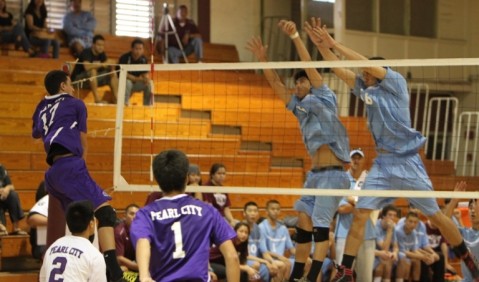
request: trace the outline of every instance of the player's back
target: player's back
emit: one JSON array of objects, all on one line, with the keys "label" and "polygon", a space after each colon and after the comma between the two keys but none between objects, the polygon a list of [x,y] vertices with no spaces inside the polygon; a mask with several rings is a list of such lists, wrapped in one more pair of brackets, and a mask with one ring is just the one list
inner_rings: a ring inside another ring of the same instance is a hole
[{"label": "player's back", "polygon": [[76,236],[64,236],[53,243],[46,251],[42,267],[40,273],[40,282],[47,281],[63,281],[80,282],[91,281],[106,282],[106,267],[104,259],[99,250],[94,247],[90,241],[82,237]]},{"label": "player's back", "polygon": [[150,272],[154,281],[208,281],[208,270],[209,250],[212,243],[219,246],[224,242],[235,237],[235,232],[212,206],[184,194],[171,197],[164,197],[146,206],[138,211],[130,229],[132,241],[136,245],[138,239],[145,238],[149,240],[151,245]]},{"label": "player's back", "polygon": [[87,131],[86,122],[87,116],[87,112],[84,102],[68,94],[58,94],[56,95],[46,96],[38,105],[32,118],[33,120],[32,136],[35,138],[43,138],[45,150],[48,154],[51,144],[55,143],[59,144],[75,155],[82,156],[83,150],[79,133]]}]

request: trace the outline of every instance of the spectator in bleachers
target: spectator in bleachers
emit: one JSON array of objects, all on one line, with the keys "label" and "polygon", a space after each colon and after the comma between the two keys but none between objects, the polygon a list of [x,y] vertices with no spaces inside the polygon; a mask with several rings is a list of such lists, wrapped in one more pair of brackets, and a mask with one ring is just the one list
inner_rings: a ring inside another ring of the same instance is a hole
[{"label": "spectator in bleachers", "polygon": [[[238,221],[233,216],[230,209],[231,203],[227,193],[223,193],[218,192],[216,193],[202,193],[203,199],[205,202],[209,203],[215,207],[220,213],[230,224],[230,225],[235,226]],[[222,186],[226,178],[226,167],[222,164],[216,163],[211,166],[210,172],[210,177],[209,181],[204,186]]]},{"label": "spectator in bleachers", "polygon": [[91,12],[82,10],[82,0],[70,0],[70,5],[71,11],[66,14],[63,19],[63,29],[67,37],[67,42],[74,57],[78,58],[84,49],[91,47],[94,34],[94,30],[96,26],[96,20]]},{"label": "spectator in bleachers", "polygon": [[139,209],[139,206],[135,204],[131,204],[126,207],[125,212],[125,218],[114,228],[115,235],[116,253],[118,261],[123,271],[129,271],[138,272],[138,265],[136,261],[136,255],[134,247],[130,239],[130,230],[131,224],[137,213]]},{"label": "spectator in bleachers", "polygon": [[[477,203],[477,199],[470,199],[468,205],[468,210],[472,225],[470,228],[466,227],[459,227],[459,230],[461,233],[467,246],[475,258],[479,258],[479,206]],[[466,266],[462,260],[461,262],[461,270],[463,277],[463,282],[471,282],[475,280]],[[446,216],[451,217],[453,213],[454,209],[457,205],[461,199],[451,199],[450,203],[446,207],[444,211]],[[454,191],[466,191],[467,183],[462,181],[457,183],[455,187]]]},{"label": "spectator in bleachers", "polygon": [[[265,240],[262,236],[257,223],[259,214],[258,205],[254,202],[247,202],[244,207],[243,213],[245,221],[248,225],[250,230],[248,241],[248,252],[249,254],[247,263],[251,266],[258,262],[260,263],[259,270],[260,277],[264,281],[269,281],[271,276],[275,277],[279,269],[273,264],[269,262],[272,261],[272,257],[266,252],[263,256],[260,252],[260,245],[265,244]],[[273,278],[273,282],[275,279]]]},{"label": "spectator in bleachers", "polygon": [[48,213],[49,197],[45,190],[44,180],[39,185],[35,198],[36,202],[28,214],[27,218],[27,222],[31,228],[30,229],[30,243],[32,247],[32,256],[37,259],[41,259],[46,248],[47,235]]},{"label": "spectator in bleachers", "polygon": [[[241,272],[240,279],[241,282],[254,281],[258,281],[260,278],[259,272],[258,274],[259,263],[253,265],[247,264],[248,252],[248,239],[250,231],[248,223],[240,222],[235,225],[234,229],[236,232],[236,237],[232,240],[239,257],[240,267]],[[218,279],[226,279],[226,269],[224,257],[217,246],[213,246],[210,250],[210,266]]]},{"label": "spectator in bleachers", "polygon": [[[197,62],[201,62],[203,58],[203,42],[201,38],[201,35],[197,26],[193,20],[188,18],[188,9],[186,5],[180,5],[177,11],[176,17],[173,19],[173,23],[176,29],[177,34],[183,48],[183,51],[187,57],[194,52],[195,54]],[[183,54],[180,48],[180,45],[173,33],[168,35],[168,63],[179,63],[180,58],[182,58]],[[164,54],[165,42],[164,40],[165,36],[165,26],[160,26],[159,34],[156,46],[158,52],[162,55]],[[168,30],[171,32],[172,28],[168,26]]]},{"label": "spectator in bleachers", "polygon": [[47,24],[47,10],[45,5],[44,0],[30,0],[24,15],[25,19],[25,33],[29,39],[32,45],[40,47],[40,57],[49,58],[48,52],[51,45],[53,49],[52,54],[53,58],[59,58],[59,53],[60,43],[55,37],[55,35],[52,29],[48,29]]},{"label": "spectator in bleachers", "polygon": [[13,226],[13,232],[10,233],[10,235],[28,235],[28,233],[19,228],[19,221],[24,218],[24,213],[20,201],[18,194],[14,189],[14,187],[6,169],[3,165],[0,164],[0,236],[8,235],[6,224],[5,212],[8,211],[10,216],[11,221]]},{"label": "spectator in bleachers", "polygon": [[24,31],[23,26],[14,19],[12,14],[6,10],[7,6],[6,0],[0,0],[0,43],[14,43],[17,51],[21,46],[24,51],[28,53],[30,57],[34,57],[36,55],[35,51],[31,47],[31,45]]},{"label": "spectator in bleachers", "polygon": [[[367,219],[364,240],[359,249],[358,255],[356,259],[355,265],[358,281],[372,281],[373,276],[374,252],[376,243],[374,238],[376,238],[375,229],[371,219]],[[353,213],[356,205],[357,197],[348,197],[342,199],[339,205],[335,232],[336,252],[336,263],[338,264],[342,261],[346,240],[353,218]],[[350,190],[361,190],[367,174],[367,170],[364,170],[365,155],[361,148],[357,148],[350,152],[351,163],[347,174],[350,180]]]},{"label": "spectator in bleachers", "polygon": [[[129,100],[133,92],[139,91],[143,92],[143,106],[153,105],[152,89],[152,85],[151,80],[147,71],[136,71],[134,72],[128,72],[127,76],[125,94],[125,105],[129,105]],[[144,55],[144,43],[141,39],[137,38],[132,41],[131,46],[131,51],[124,54],[119,58],[119,64],[147,64],[147,59]]]},{"label": "spectator in bleachers", "polygon": [[395,233],[395,228],[398,211],[396,207],[392,205],[387,205],[382,209],[380,218],[376,223],[375,229],[376,237],[376,246],[374,266],[374,282],[379,282],[383,281],[387,282],[391,281],[393,267],[398,261],[398,255],[399,249]]},{"label": "spectator in bleachers", "polygon": [[[270,262],[278,267],[278,280],[283,281],[289,279],[292,263],[291,259],[293,259],[296,252],[295,248],[290,237],[288,229],[282,224],[277,221],[280,213],[280,205],[278,201],[273,199],[268,201],[266,204],[267,218],[258,225],[261,235],[265,239],[265,244],[260,244],[260,250],[262,254],[268,254],[273,258]],[[286,252],[288,252],[291,257],[286,257]]]},{"label": "spectator in bleachers", "polygon": [[[421,281],[427,282],[425,281],[443,282],[444,280],[447,252],[445,254],[442,250],[447,250],[447,244],[439,229],[435,226],[428,220],[426,223],[426,228],[429,245],[430,249],[438,256],[438,260],[430,265],[420,264],[426,266],[421,268],[422,277]],[[429,269],[433,270],[432,271],[432,278],[429,274]]]},{"label": "spectator in bleachers", "polygon": [[91,78],[91,79],[80,83],[80,88],[91,89],[94,96],[95,103],[104,103],[103,99],[99,97],[98,90],[99,86],[109,85],[115,101],[116,101],[118,90],[118,76],[113,72],[114,68],[109,63],[108,57],[104,51],[105,39],[102,35],[95,35],[93,39],[92,47],[84,49],[78,59],[79,59],[72,72],[71,79],[74,82],[79,80]]}]

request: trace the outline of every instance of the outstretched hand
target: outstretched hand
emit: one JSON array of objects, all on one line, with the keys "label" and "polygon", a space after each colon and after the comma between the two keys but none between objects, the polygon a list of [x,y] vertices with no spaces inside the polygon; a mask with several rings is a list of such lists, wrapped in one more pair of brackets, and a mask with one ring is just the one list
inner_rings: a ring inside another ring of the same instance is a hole
[{"label": "outstretched hand", "polygon": [[294,35],[297,31],[296,24],[292,21],[283,20],[279,21],[278,25],[281,29],[286,35],[290,36]]},{"label": "outstretched hand", "polygon": [[259,61],[266,61],[267,59],[267,51],[268,45],[264,46],[260,37],[258,36],[254,36],[248,41],[245,48],[252,52]]},{"label": "outstretched hand", "polygon": [[336,42],[331,36],[327,30],[327,25],[321,25],[321,19],[312,17],[309,22],[305,22],[305,30],[311,40],[317,47],[324,48],[333,48]]},{"label": "outstretched hand", "polygon": [[455,186],[454,191],[459,191],[461,192],[466,191],[467,185],[468,184],[464,181],[461,181],[457,182]]}]

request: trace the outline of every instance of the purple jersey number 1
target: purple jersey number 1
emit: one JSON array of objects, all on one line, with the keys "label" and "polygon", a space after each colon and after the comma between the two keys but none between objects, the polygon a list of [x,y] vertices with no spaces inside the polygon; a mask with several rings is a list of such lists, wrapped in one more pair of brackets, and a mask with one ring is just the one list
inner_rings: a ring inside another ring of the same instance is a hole
[{"label": "purple jersey number 1", "polygon": [[50,271],[49,282],[62,282],[65,280],[62,278],[56,278],[56,275],[62,275],[65,270],[67,262],[67,258],[63,257],[58,257],[53,260],[53,265],[58,264],[60,264],[59,265],[52,269],[51,273]]}]

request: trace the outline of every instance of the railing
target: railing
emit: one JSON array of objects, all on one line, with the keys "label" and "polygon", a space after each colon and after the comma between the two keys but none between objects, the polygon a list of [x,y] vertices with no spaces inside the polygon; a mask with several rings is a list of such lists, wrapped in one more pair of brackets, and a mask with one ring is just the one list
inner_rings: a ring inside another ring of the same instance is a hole
[{"label": "railing", "polygon": [[[433,135],[434,137],[432,144],[432,160],[440,159],[441,160],[452,159],[452,151],[455,146],[456,126],[458,106],[459,100],[454,97],[436,97],[429,100],[427,110],[427,119],[424,120],[423,124],[425,124],[424,136],[427,138]],[[432,122],[431,117],[435,105],[435,112],[434,133],[431,135],[431,124]],[[428,152],[430,142],[427,142],[425,148],[426,152]],[[447,153],[447,148],[450,143],[450,153],[448,157]],[[452,123],[452,131],[450,131],[448,127]],[[440,140],[441,147],[437,148]],[[436,157],[440,152],[440,158]]]},{"label": "railing", "polygon": [[[459,117],[458,128],[458,132],[456,136],[455,146],[453,151],[454,155],[454,164],[456,171],[456,175],[469,176],[475,176],[476,172],[476,163],[477,155],[476,150],[478,143],[478,139],[476,135],[479,133],[479,112],[462,112]],[[462,139],[461,136],[463,135],[459,133],[464,129],[466,133]],[[464,144],[461,143],[461,139],[463,140]],[[462,154],[459,153],[462,151]]]}]

